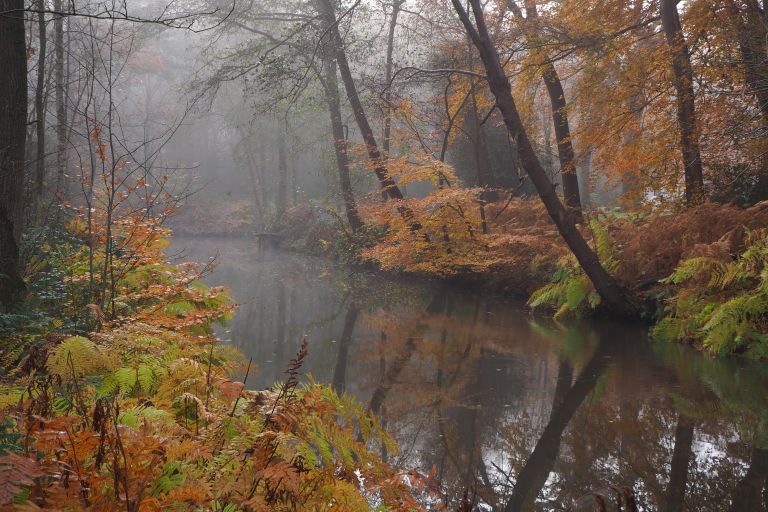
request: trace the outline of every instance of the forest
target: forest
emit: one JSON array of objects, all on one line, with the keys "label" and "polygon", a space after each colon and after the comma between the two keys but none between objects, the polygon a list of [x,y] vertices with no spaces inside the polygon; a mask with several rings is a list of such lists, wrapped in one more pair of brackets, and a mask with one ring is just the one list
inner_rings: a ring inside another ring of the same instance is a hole
[{"label": "forest", "polygon": [[768,511],[768,1],[755,0],[0,0],[0,511],[504,511]]}]

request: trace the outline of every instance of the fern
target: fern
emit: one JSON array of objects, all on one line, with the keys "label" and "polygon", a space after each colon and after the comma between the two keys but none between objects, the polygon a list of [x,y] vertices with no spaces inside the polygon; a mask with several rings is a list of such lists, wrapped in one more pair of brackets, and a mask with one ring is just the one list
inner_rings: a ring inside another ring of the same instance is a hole
[{"label": "fern", "polygon": [[[528,300],[528,304],[532,307],[544,305],[552,306],[555,310],[555,318],[571,314],[579,316],[590,310],[597,308],[601,302],[601,298],[573,255],[569,254],[560,258],[557,262],[557,268],[551,279],[550,283],[534,291]],[[602,265],[610,274],[614,274],[619,268],[619,261],[617,257],[617,249],[612,241],[606,224],[595,217],[588,222],[591,229],[595,251]]]},{"label": "fern", "polygon": [[768,262],[768,230],[759,230],[749,234],[746,247],[734,261],[722,261],[707,257],[690,258],[680,263],[675,270],[664,282],[678,286],[678,290],[669,300],[663,317],[654,328],[654,336],[664,339],[694,342],[712,353],[721,354],[745,351],[756,357],[763,357],[768,351]]},{"label": "fern", "polygon": [[14,454],[9,454],[4,456],[0,457],[0,505],[7,505],[13,502],[16,497],[22,493],[25,487],[34,485],[34,479],[42,474],[36,460]]},{"label": "fern", "polygon": [[108,359],[96,345],[89,339],[79,336],[75,336],[66,339],[52,350],[48,358],[46,365],[49,372],[64,379],[77,378],[90,375],[95,375],[108,367]]},{"label": "fern", "polygon": [[558,268],[552,278],[552,282],[534,291],[527,303],[532,307],[544,305],[549,305],[557,309],[554,316],[558,318],[567,314],[581,315],[587,308],[595,308],[600,302],[600,297],[594,290],[591,283],[578,266],[576,260],[571,256],[565,256],[558,261]]}]

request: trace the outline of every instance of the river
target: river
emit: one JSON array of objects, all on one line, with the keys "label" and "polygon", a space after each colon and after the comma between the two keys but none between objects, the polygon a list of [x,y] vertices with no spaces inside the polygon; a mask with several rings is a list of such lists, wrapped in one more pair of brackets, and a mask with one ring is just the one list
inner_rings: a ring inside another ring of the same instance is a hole
[{"label": "river", "polygon": [[342,392],[351,394],[377,414],[400,446],[399,453],[383,453],[390,463],[436,473],[449,495],[458,497],[471,488],[483,510],[563,510],[570,499],[614,483],[632,487],[641,511],[764,511],[768,470],[768,368],[763,364],[734,360],[715,360],[685,347],[653,342],[642,325],[600,321],[555,322],[542,313],[534,316],[523,302],[437,283],[394,280],[311,257],[277,251],[259,252],[253,242],[236,239],[175,238],[171,251],[180,259],[204,262],[215,255],[218,267],[205,279],[209,284],[227,286],[241,307],[222,336],[252,358],[257,368],[247,383],[250,388],[264,388],[285,377],[282,372],[306,336],[310,352],[302,371]]}]

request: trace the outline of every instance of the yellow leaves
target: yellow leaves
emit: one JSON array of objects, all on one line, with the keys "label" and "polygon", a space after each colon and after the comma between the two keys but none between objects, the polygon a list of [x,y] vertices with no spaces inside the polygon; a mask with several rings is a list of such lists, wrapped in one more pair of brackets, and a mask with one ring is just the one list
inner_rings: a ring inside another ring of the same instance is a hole
[{"label": "yellow leaves", "polygon": [[[487,204],[481,201],[482,189],[463,189],[451,187],[435,190],[425,197],[409,199],[395,203],[370,202],[361,205],[360,211],[369,221],[387,227],[387,232],[378,244],[363,251],[363,256],[376,262],[386,269],[397,269],[441,275],[452,275],[464,273],[482,273],[502,265],[527,273],[533,257],[548,255],[553,261],[565,250],[543,208],[535,201],[516,198],[506,198]],[[422,227],[414,232],[410,223],[403,220],[396,209],[401,204],[411,210]],[[482,217],[485,213],[485,230]]]},{"label": "yellow leaves", "polygon": [[101,372],[114,365],[108,355],[88,339],[80,336],[74,336],[66,339],[60,344],[52,349],[46,365],[49,372],[64,379],[69,380]]}]

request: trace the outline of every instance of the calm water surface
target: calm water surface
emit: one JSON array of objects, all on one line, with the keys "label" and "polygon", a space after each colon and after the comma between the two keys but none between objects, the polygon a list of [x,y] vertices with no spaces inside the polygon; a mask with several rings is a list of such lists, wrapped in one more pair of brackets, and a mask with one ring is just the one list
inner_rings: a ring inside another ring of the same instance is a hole
[{"label": "calm water surface", "polygon": [[465,488],[476,489],[480,510],[518,511],[563,510],[570,499],[613,483],[633,487],[642,511],[762,511],[768,498],[768,370],[764,364],[714,360],[681,347],[650,342],[643,326],[605,322],[572,322],[559,324],[541,316],[532,316],[524,303],[440,284],[397,282],[313,258],[282,252],[260,253],[250,241],[226,239],[176,239],[173,248],[184,259],[202,262],[215,255],[219,265],[207,282],[228,287],[241,306],[224,336],[259,364],[249,386],[260,389],[284,378],[282,371],[306,335],[311,352],[304,370],[316,378],[358,398],[380,417],[401,447],[399,454],[383,453],[392,463],[429,470],[434,467],[450,496],[461,496]]}]

